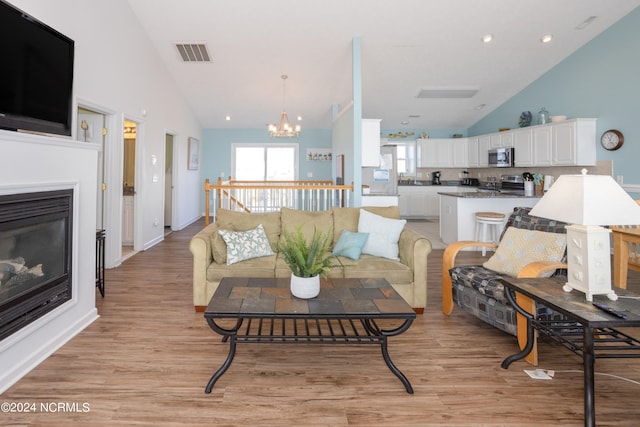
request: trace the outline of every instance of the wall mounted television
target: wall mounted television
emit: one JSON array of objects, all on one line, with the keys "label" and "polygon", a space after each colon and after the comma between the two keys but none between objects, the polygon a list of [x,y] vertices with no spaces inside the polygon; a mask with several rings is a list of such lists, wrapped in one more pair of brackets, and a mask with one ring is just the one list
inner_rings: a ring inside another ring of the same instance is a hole
[{"label": "wall mounted television", "polygon": [[0,69],[0,128],[11,130],[23,130],[71,136],[72,131],[74,41],[54,29],[16,8],[4,0],[0,0],[0,56],[3,60]]}]

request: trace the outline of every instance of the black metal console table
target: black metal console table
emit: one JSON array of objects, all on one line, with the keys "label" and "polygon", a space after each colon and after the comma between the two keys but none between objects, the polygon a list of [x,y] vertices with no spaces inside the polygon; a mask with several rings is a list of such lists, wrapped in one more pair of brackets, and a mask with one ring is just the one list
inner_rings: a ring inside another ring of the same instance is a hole
[{"label": "black metal console table", "polygon": [[96,270],[95,274],[96,280],[96,286],[104,299],[105,291],[105,240],[106,234],[104,229],[96,229]]},{"label": "black metal console table", "polygon": [[[604,295],[593,296],[593,302],[603,303],[626,316],[625,320],[594,307],[591,302],[587,301],[584,293],[577,291],[565,292],[562,288],[567,279],[557,278],[515,279],[501,280],[505,288],[507,297],[516,310],[527,319],[527,343],[523,350],[506,358],[501,364],[505,370],[514,362],[527,356],[533,348],[535,337],[534,329],[548,336],[583,358],[584,371],[584,426],[595,426],[594,366],[596,358],[640,358],[640,341],[617,329],[640,326],[640,299],[640,295],[616,287],[615,292],[622,297],[616,301],[611,301]],[[547,320],[537,319],[517,305],[515,296],[517,292],[566,316],[567,321]]]},{"label": "black metal console table", "polygon": [[[390,359],[387,346],[387,337],[398,335],[407,330],[415,318],[415,312],[384,279],[334,279],[322,280],[320,296],[309,300],[299,299],[291,295],[289,288],[290,279],[260,278],[223,278],[204,313],[209,326],[217,333],[223,336],[223,342],[229,341],[229,352],[225,361],[208,382],[205,391],[210,393],[214,385],[232,363],[238,343],[263,344],[267,343],[288,344],[367,344],[380,345],[384,360],[389,368],[402,382],[409,394],[414,392],[409,381]],[[398,320],[392,329],[382,329],[378,323],[383,319]],[[235,319],[235,325],[229,328],[221,327],[218,320]]]}]

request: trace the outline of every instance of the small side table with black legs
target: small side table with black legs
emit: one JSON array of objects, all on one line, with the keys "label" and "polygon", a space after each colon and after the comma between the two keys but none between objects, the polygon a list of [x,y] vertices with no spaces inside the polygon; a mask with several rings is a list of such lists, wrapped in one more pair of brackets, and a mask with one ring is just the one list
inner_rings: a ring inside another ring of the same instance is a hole
[{"label": "small side table with black legs", "polygon": [[96,286],[104,299],[105,291],[105,274],[104,270],[105,262],[105,229],[96,229],[96,271],[95,275],[96,279]]}]

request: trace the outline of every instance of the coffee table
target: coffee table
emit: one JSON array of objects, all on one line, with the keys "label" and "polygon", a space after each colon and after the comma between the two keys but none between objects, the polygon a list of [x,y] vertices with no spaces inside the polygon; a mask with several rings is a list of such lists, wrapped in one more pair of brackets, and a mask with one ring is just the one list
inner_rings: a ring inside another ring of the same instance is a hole
[{"label": "coffee table", "polygon": [[[527,344],[521,351],[506,358],[502,363],[502,368],[507,369],[510,364],[527,356],[532,349],[535,339],[535,330],[548,336],[583,358],[584,376],[584,426],[595,426],[594,366],[596,358],[640,358],[640,341],[617,328],[640,327],[640,295],[620,288],[615,289],[619,299],[611,302],[605,295],[593,295],[593,302],[602,303],[623,314],[626,318],[620,318],[594,307],[586,298],[585,294],[579,291],[565,292],[562,288],[567,278],[550,278],[520,279],[512,278],[501,280],[505,288],[507,298],[517,311],[525,317],[527,322]],[[536,318],[517,305],[515,296],[517,292],[564,315],[567,320],[545,320]]]},{"label": "coffee table", "polygon": [[[409,328],[416,316],[413,310],[385,279],[379,278],[347,279],[321,279],[321,291],[318,297],[310,299],[300,299],[290,295],[290,278],[244,278],[226,277],[221,280],[203,315],[211,328],[223,337],[222,342],[229,341],[229,352],[225,361],[208,382],[204,392],[210,393],[215,383],[229,367],[235,355],[237,344],[340,344],[379,345],[385,362],[391,371],[400,379],[409,394],[414,392],[407,378],[391,361],[388,351],[387,337],[400,335]],[[382,319],[393,325],[393,329],[383,329],[379,324]],[[222,327],[225,322],[233,326]]]}]

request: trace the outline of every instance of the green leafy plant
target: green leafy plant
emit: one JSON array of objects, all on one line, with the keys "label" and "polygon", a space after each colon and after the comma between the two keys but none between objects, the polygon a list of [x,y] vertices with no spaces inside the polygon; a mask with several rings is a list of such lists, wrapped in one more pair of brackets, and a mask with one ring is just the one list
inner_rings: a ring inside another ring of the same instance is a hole
[{"label": "green leafy plant", "polygon": [[326,235],[314,228],[314,232],[310,242],[307,242],[302,232],[302,226],[299,226],[294,233],[283,229],[283,239],[278,244],[278,251],[295,276],[302,277],[311,277],[319,275],[325,279],[332,266],[332,262],[335,256],[329,252],[332,239],[332,234],[330,230]]}]

